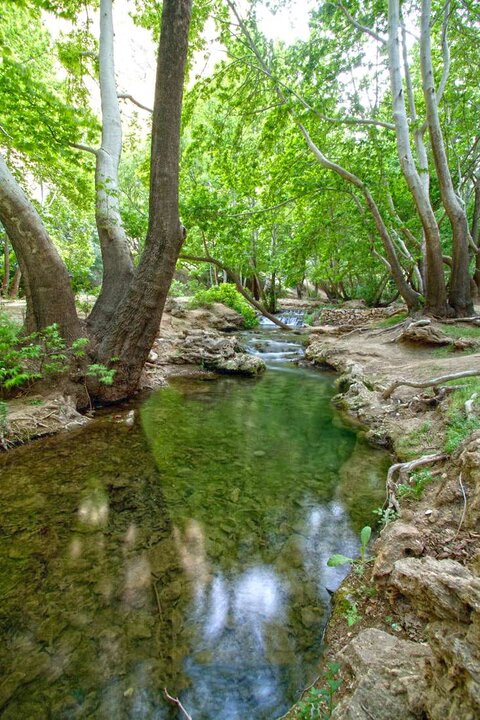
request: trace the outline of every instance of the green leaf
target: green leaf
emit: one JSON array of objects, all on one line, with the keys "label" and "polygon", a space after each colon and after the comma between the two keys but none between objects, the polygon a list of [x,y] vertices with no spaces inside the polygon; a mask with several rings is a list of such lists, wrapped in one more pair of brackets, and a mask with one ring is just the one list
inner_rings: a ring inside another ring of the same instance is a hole
[{"label": "green leaf", "polygon": [[370,526],[365,526],[361,531],[360,536],[361,542],[363,547],[366,547],[370,540],[371,536],[372,530]]},{"label": "green leaf", "polygon": [[334,554],[328,559],[327,564],[330,567],[336,567],[345,564],[353,562],[353,559],[345,556],[341,554]]}]

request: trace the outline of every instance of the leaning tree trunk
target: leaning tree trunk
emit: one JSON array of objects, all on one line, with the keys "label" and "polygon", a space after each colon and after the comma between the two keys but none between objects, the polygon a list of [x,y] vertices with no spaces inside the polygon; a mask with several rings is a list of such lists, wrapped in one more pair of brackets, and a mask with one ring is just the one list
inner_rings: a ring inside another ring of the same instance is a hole
[{"label": "leaning tree trunk", "polygon": [[93,334],[98,338],[102,337],[109,322],[125,293],[133,276],[133,264],[120,213],[118,170],[122,147],[122,135],[121,118],[117,93],[114,62],[114,39],[112,9],[112,0],[101,0],[100,13],[99,71],[102,117],[102,136],[100,149],[95,150],[96,162],[95,182],[96,192],[96,223],[101,249],[103,265],[103,279],[101,292],[89,317],[88,324]]},{"label": "leaning tree trunk", "polygon": [[178,202],[181,112],[192,0],[164,0],[163,7],[153,115],[152,136],[149,223],[144,252],[134,278],[97,349],[97,359],[105,363],[113,357],[117,357],[115,383],[110,394],[111,399],[127,396],[137,387],[144,363],[158,333],[165,302],[186,230],[180,224]]},{"label": "leaning tree trunk", "polygon": [[80,326],[75,307],[74,298],[66,268],[51,240],[37,212],[9,171],[2,157],[0,155],[0,220],[4,226],[16,255],[28,277],[27,316],[30,320],[30,329],[35,330],[57,323],[63,336],[68,340],[76,339],[80,334]]},{"label": "leaning tree trunk", "polygon": [[[423,92],[425,99],[430,140],[443,205],[452,227],[452,268],[450,280],[449,303],[454,309],[457,316],[470,316],[473,312],[473,306],[470,287],[469,264],[469,246],[470,236],[467,215],[455,192],[449,168],[439,117],[431,54],[430,24],[431,12],[431,0],[422,0],[421,31],[421,65]],[[446,9],[447,13],[450,5],[447,1]]]},{"label": "leaning tree trunk", "polygon": [[389,66],[395,128],[398,154],[403,174],[416,206],[423,229],[426,243],[425,312],[441,317],[447,315],[447,301],[446,288],[443,270],[442,251],[438,226],[425,185],[416,168],[410,144],[409,132],[401,71],[399,28],[400,28],[399,0],[389,0],[389,37],[388,42]]}]

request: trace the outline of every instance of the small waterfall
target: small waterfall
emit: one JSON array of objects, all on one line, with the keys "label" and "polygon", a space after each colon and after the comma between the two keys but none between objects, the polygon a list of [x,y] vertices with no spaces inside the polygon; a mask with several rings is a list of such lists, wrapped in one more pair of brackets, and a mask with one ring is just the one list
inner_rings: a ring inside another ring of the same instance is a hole
[{"label": "small waterfall", "polygon": [[[304,320],[305,312],[302,310],[287,310],[277,314],[278,319],[290,327],[300,327],[304,325]],[[270,320],[262,316],[260,319],[260,326],[267,328],[274,328],[275,324]]]}]

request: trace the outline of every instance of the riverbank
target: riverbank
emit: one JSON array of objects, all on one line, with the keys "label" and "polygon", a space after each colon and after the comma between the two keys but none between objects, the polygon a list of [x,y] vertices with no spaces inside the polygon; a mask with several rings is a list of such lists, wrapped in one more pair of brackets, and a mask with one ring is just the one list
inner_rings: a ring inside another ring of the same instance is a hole
[{"label": "riverbank", "polygon": [[[416,382],[426,381],[434,377],[479,368],[480,330],[470,324],[439,324],[423,321],[406,329],[404,323],[385,327],[359,327],[340,336],[336,327],[323,327],[310,335],[306,356],[312,363],[338,371],[336,406],[363,429],[369,442],[390,448],[402,465],[388,473],[386,492],[387,501],[380,517],[385,525],[371,552],[373,562],[366,566],[363,575],[352,571],[334,596],[333,611],[325,635],[326,649],[316,687],[325,689],[332,680],[332,667],[340,666],[333,679],[342,681],[335,698],[334,720],[383,720],[402,720],[427,717],[433,720],[472,720],[480,716],[480,429],[480,421],[476,413],[476,379],[463,380],[464,389],[451,390],[451,383],[438,382],[434,388],[419,389],[406,386],[392,387],[400,379]],[[306,692],[302,702],[285,717],[294,720],[315,699]],[[419,466],[413,461],[424,458]]]},{"label": "riverbank", "polygon": [[[205,308],[189,309],[188,299],[180,300],[171,299],[167,304],[162,320],[159,335],[153,346],[144,368],[138,393],[141,394],[162,387],[173,377],[217,377],[224,374],[235,374],[251,377],[261,374],[265,369],[265,365],[261,359],[246,353],[238,336],[245,329],[243,316],[219,302]],[[85,386],[80,403],[78,388],[68,381],[68,376],[53,377],[51,382],[41,382],[23,390],[15,397],[9,399],[5,417],[0,417],[0,445],[3,449],[24,444],[38,438],[72,430],[87,425],[95,413]],[[20,321],[23,303],[17,302],[3,305],[13,319]]]}]

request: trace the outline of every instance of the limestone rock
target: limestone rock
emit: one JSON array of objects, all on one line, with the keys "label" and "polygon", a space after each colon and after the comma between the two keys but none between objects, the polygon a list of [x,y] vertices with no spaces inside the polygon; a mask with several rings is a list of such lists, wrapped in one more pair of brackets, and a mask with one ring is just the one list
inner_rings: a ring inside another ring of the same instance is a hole
[{"label": "limestone rock", "polygon": [[345,665],[353,678],[353,693],[342,700],[332,713],[332,720],[377,720],[414,720],[423,716],[423,701],[426,688],[424,677],[426,660],[431,658],[431,652],[427,645],[399,639],[383,631],[371,628],[363,631],[340,652],[339,661]]},{"label": "limestone rock", "polygon": [[451,559],[437,560],[431,557],[426,557],[419,559],[410,558],[396,561],[389,583],[402,595],[409,599],[419,614],[428,618],[446,619],[465,623],[469,622],[472,611],[480,611],[480,579],[472,574],[468,569]]},{"label": "limestone rock", "polygon": [[247,353],[237,353],[229,358],[222,358],[211,361],[207,361],[206,365],[219,372],[227,374],[239,374],[253,377],[265,372],[266,366],[261,358]]},{"label": "limestone rock", "polygon": [[480,431],[476,431],[462,444],[455,459],[457,464],[462,473],[463,481],[467,488],[468,500],[466,510],[464,523],[466,528],[477,529],[480,524]]},{"label": "limestone rock", "polygon": [[463,625],[458,623],[438,622],[431,623],[428,627],[428,640],[433,652],[433,658],[427,663],[427,676],[428,690],[426,698],[426,706],[428,710],[428,717],[435,720],[477,720],[480,716],[480,617],[477,612],[472,625]]},{"label": "limestone rock", "polygon": [[424,549],[424,542],[421,534],[417,528],[410,524],[397,521],[386,526],[382,533],[378,543],[380,549],[377,553],[373,572],[376,580],[384,579],[391,574],[397,561],[408,556],[414,555],[417,556],[421,555]]}]

